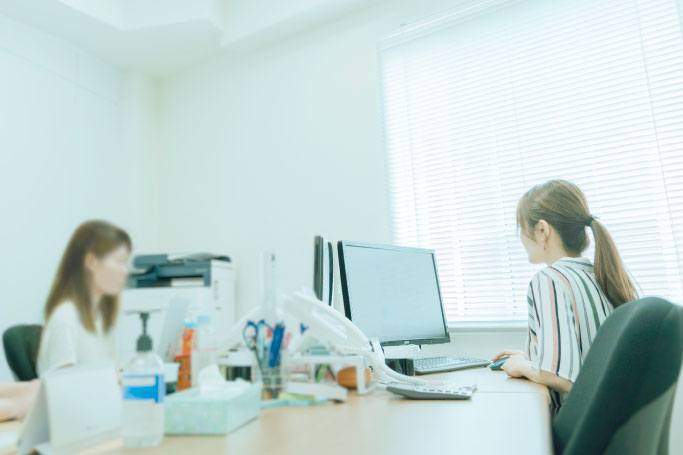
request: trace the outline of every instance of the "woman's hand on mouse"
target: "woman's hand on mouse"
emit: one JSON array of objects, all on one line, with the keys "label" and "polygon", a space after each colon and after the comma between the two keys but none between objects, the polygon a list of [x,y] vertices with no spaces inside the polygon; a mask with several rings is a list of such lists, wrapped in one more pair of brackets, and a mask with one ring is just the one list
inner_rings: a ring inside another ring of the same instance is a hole
[{"label": "woman's hand on mouse", "polygon": [[504,350],[502,351],[501,351],[493,357],[492,362],[495,362],[501,358],[501,357],[506,356],[520,355],[526,358],[526,356],[522,351],[516,350]]},{"label": "woman's hand on mouse", "polygon": [[513,377],[520,377],[527,376],[531,363],[523,354],[513,354],[506,360],[501,369],[510,376]]},{"label": "woman's hand on mouse", "polygon": [[531,381],[545,385],[561,392],[569,392],[574,384],[570,380],[560,377],[555,374],[537,369],[522,351],[512,350],[505,350],[500,352],[491,360],[495,362],[505,356],[509,356],[504,362],[501,369],[510,376],[515,378],[524,377]]}]

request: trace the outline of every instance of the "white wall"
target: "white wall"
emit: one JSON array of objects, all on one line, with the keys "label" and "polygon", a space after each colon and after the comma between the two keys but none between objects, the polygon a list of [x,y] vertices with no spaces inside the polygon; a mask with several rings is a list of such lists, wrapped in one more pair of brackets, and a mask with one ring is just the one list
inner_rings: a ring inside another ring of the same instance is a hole
[{"label": "white wall", "polygon": [[[161,237],[163,245],[183,249],[207,249],[230,254],[237,263],[239,313],[258,302],[258,252],[273,248],[279,256],[279,286],[288,291],[312,283],[313,235],[322,234],[333,240],[344,239],[391,242],[389,210],[386,192],[380,93],[376,48],[378,35],[396,29],[407,16],[425,15],[425,1],[420,7],[412,2],[394,2],[392,6],[378,5],[273,46],[241,54],[229,53],[163,82],[160,100],[161,132],[166,185],[177,185],[181,191],[174,198],[162,201],[162,219],[167,221]],[[431,2],[431,8],[443,8],[444,2]]]},{"label": "white wall", "polygon": [[[128,229],[137,248],[156,249],[157,241],[156,184],[152,164],[157,151],[156,83],[141,76],[127,75],[87,55],[64,41],[0,16],[0,136],[2,140],[0,155],[0,236],[2,242],[0,269],[0,332],[12,324],[42,322],[42,309],[61,254],[74,228],[87,219],[104,218]],[[11,379],[3,354],[0,364],[0,380]]]}]

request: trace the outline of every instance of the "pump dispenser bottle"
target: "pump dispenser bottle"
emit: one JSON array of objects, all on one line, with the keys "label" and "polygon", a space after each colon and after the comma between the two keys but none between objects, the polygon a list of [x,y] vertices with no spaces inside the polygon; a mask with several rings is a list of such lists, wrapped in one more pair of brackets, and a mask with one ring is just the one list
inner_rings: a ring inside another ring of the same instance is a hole
[{"label": "pump dispenser bottle", "polygon": [[165,392],[163,360],[152,350],[152,340],[147,333],[147,321],[150,314],[143,311],[140,315],[142,323],[142,334],[137,341],[137,354],[133,357],[124,370],[122,379],[123,393],[123,411],[122,434],[124,446],[129,447],[150,447],[159,445],[163,439],[164,427],[164,412],[163,405]]}]

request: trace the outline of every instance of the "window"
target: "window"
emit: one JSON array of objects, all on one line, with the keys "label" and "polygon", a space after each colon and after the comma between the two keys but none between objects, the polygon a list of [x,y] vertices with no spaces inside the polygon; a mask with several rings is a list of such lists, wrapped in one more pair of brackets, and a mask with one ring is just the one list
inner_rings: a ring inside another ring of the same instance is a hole
[{"label": "window", "polygon": [[[527,317],[526,288],[537,267],[529,264],[517,233],[515,215],[518,198],[532,186],[557,177],[575,182],[586,193],[592,212],[608,227],[642,295],[659,295],[679,303],[683,301],[683,48],[679,5],[676,0],[588,1],[527,0],[479,2],[412,26],[406,26],[380,42],[387,156],[394,239],[399,244],[436,249],[446,313],[451,325],[523,325]],[[584,254],[593,259],[593,249]]]}]

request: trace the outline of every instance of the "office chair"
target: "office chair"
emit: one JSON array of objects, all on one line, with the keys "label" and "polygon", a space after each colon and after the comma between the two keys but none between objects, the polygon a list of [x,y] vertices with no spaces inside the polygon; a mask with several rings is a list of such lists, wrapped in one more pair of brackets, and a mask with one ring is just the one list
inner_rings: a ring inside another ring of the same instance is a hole
[{"label": "office chair", "polygon": [[3,344],[7,361],[10,368],[16,378],[21,381],[29,381],[37,378],[36,363],[42,328],[42,325],[18,325],[8,328],[3,334]]},{"label": "office chair", "polygon": [[673,402],[683,356],[683,308],[660,298],[651,297],[623,304],[614,311],[600,327],[576,381],[554,420],[552,426],[556,454],[566,455],[613,454],[668,454],[669,431]]}]

